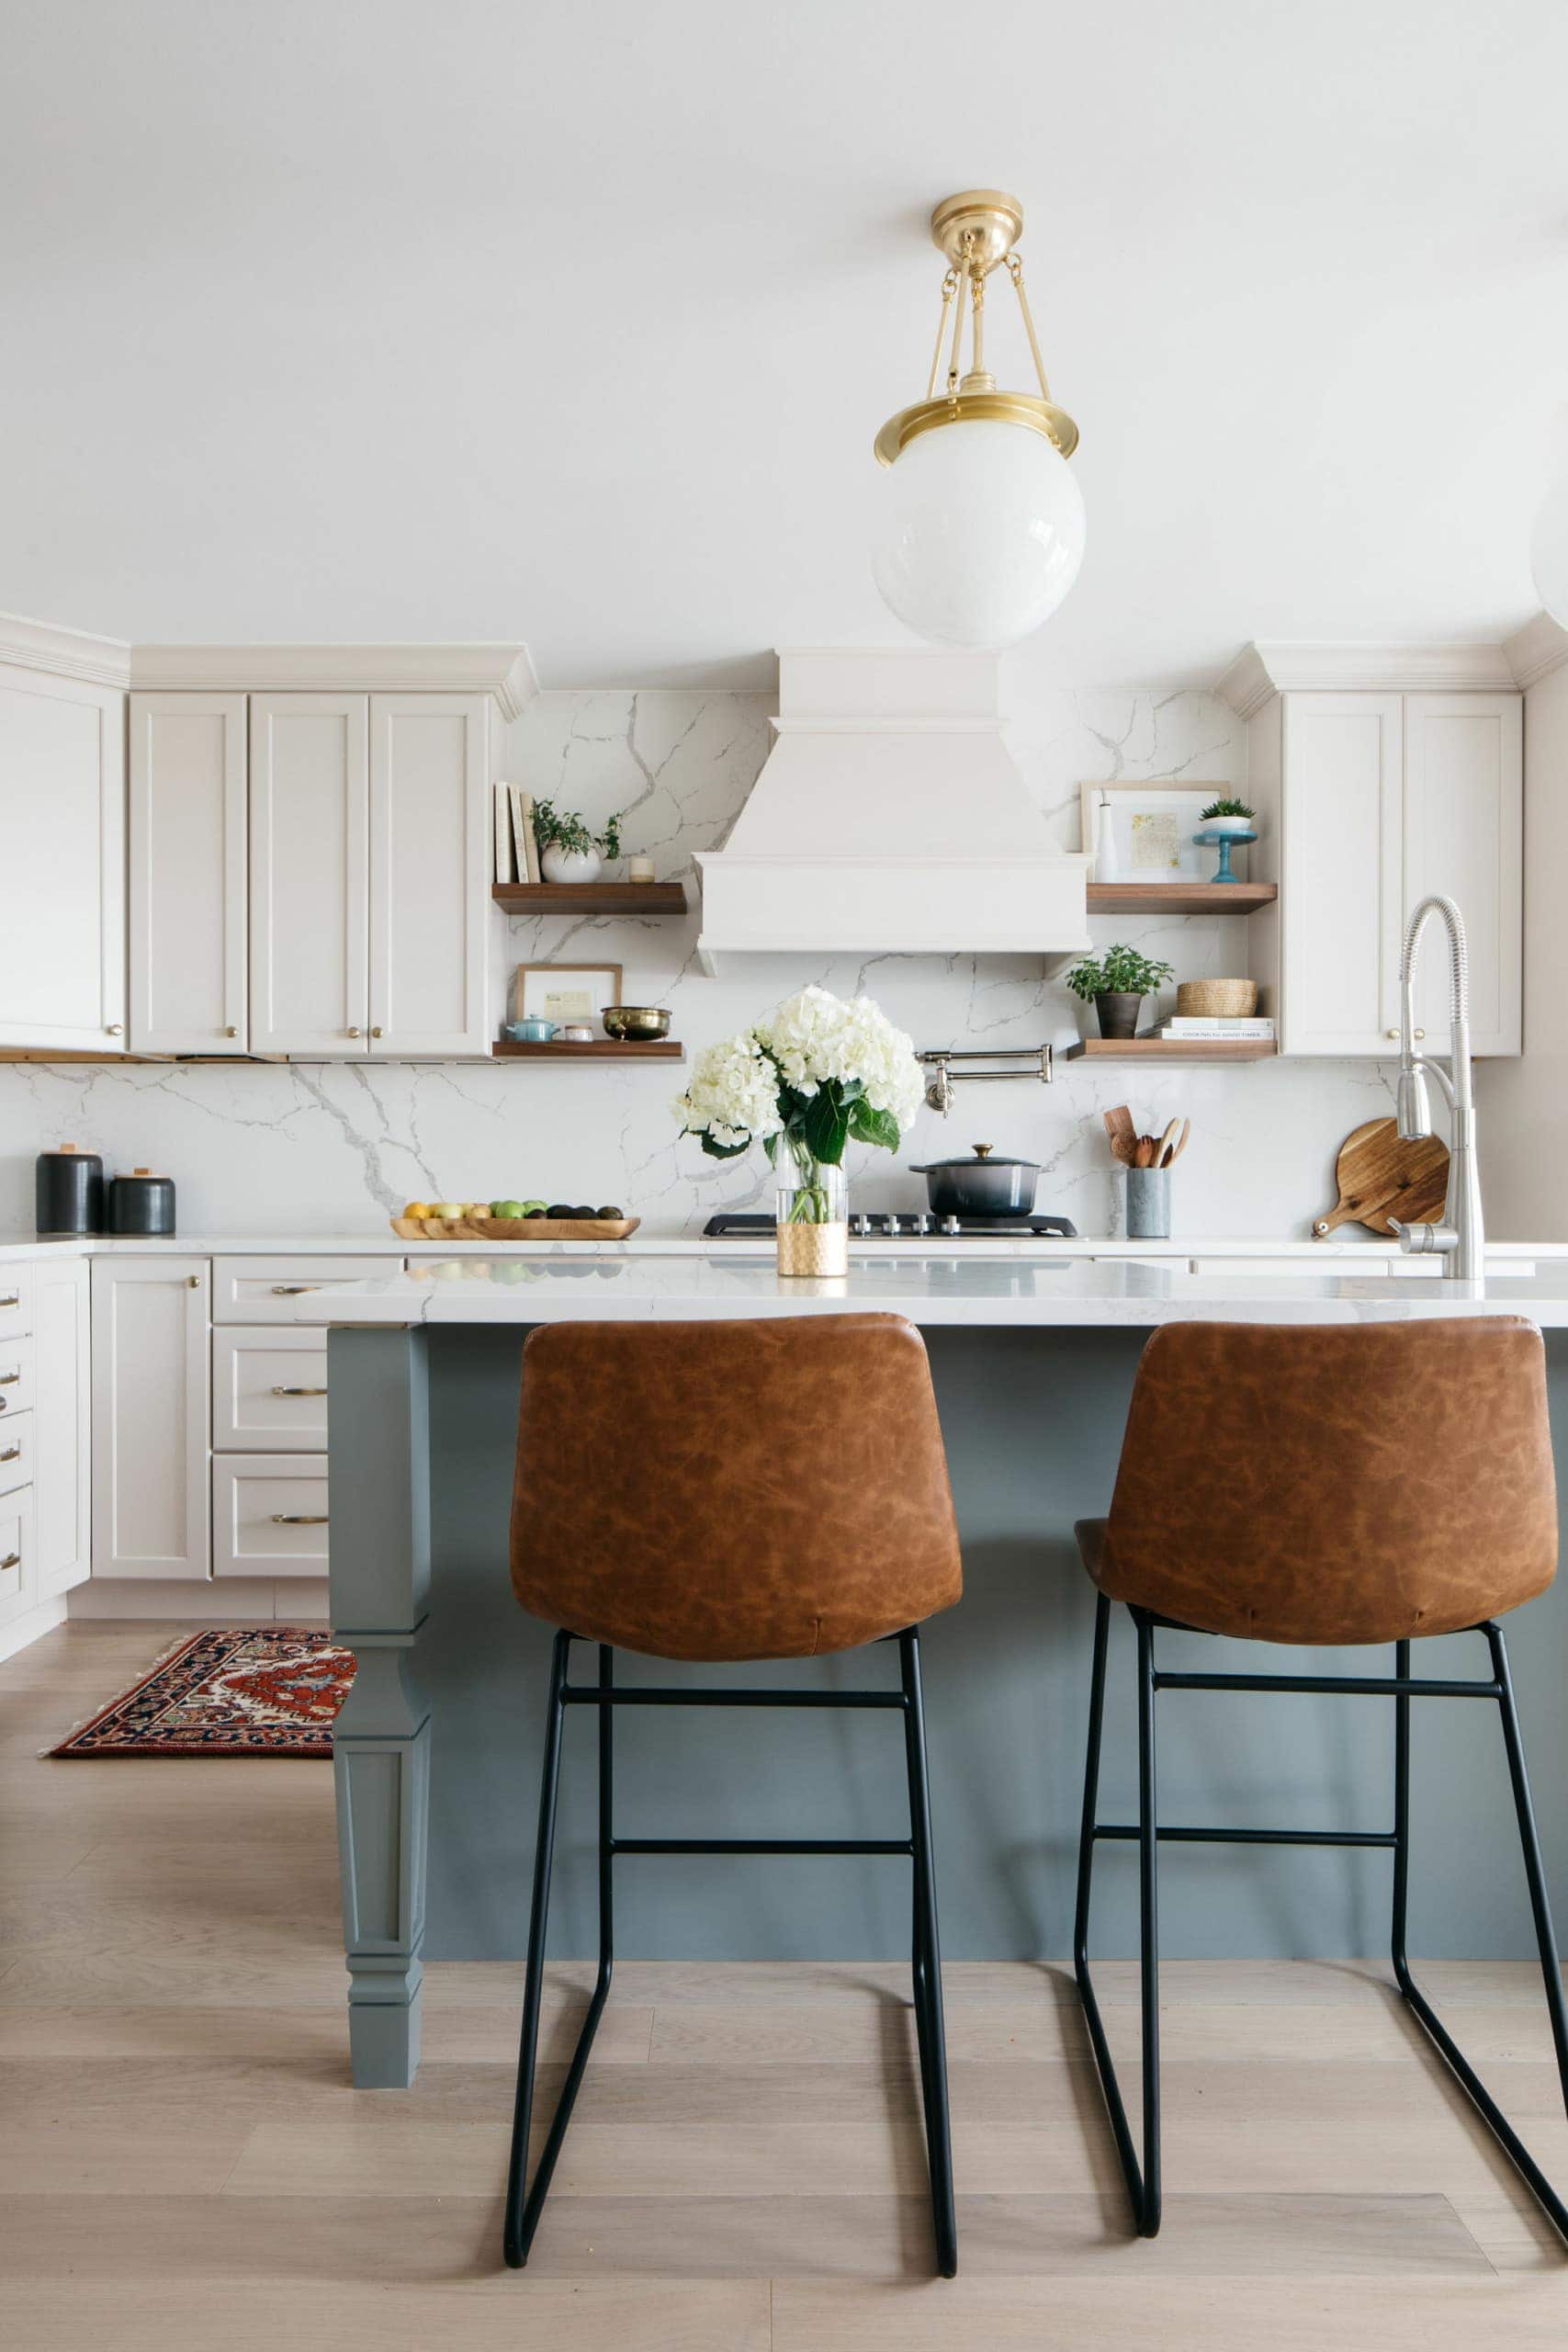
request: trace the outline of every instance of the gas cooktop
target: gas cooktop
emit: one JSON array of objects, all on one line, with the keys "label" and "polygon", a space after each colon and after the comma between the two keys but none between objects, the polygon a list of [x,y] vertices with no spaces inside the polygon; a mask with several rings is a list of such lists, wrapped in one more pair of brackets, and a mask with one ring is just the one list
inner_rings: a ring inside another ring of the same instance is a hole
[{"label": "gas cooktop", "polygon": [[[931,1212],[885,1212],[852,1214],[850,1224],[851,1240],[865,1238],[910,1238],[941,1239],[1032,1238],[1076,1238],[1077,1228],[1068,1218],[1050,1215],[986,1217],[938,1216]],[[768,1238],[776,1233],[774,1219],[764,1214],[717,1212],[704,1227],[705,1238]]]}]

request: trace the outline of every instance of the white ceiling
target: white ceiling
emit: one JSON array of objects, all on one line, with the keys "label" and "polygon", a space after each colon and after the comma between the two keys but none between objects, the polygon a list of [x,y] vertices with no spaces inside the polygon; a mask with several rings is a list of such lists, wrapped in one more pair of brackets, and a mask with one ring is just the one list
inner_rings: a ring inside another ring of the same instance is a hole
[{"label": "white ceiling", "polygon": [[[774,643],[900,640],[865,566],[874,430],[923,390],[942,267],[924,226],[934,199],[977,182],[1016,190],[1027,209],[1023,250],[1055,395],[1080,421],[1089,553],[1067,605],[1011,660],[1019,682],[1208,682],[1246,638],[1499,636],[1533,611],[1526,538],[1568,411],[1568,12],[1560,0],[1200,0],[939,6],[921,0],[0,0],[0,607],[138,639],[524,638],[545,684],[767,684]],[[1009,298],[993,305],[990,347],[1005,379],[1029,380]]]}]

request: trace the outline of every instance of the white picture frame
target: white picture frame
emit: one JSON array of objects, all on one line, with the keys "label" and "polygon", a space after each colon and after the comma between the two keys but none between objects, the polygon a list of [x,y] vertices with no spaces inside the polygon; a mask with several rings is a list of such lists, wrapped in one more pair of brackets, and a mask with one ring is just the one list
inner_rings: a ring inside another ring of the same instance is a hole
[{"label": "white picture frame", "polygon": [[622,1002],[622,967],[616,964],[601,967],[544,963],[514,967],[512,998],[512,1020],[537,1017],[553,1021],[558,1028],[569,1023],[586,1023],[598,1030],[604,1009]]},{"label": "white picture frame", "polygon": [[1198,882],[1212,879],[1219,852],[1196,845],[1191,836],[1201,828],[1201,810],[1216,798],[1235,791],[1234,785],[1181,778],[1081,783],[1082,849],[1093,862],[1096,856],[1098,811],[1103,799],[1111,806],[1118,870],[1113,876],[1101,876],[1092,864],[1087,878],[1132,884]]}]

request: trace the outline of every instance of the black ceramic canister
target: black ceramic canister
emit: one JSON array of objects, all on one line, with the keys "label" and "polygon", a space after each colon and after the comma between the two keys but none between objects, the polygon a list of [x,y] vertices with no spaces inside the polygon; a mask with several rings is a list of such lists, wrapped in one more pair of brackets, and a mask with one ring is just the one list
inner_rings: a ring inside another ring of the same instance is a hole
[{"label": "black ceramic canister", "polygon": [[36,1227],[39,1237],[93,1236],[103,1232],[104,1179],[101,1156],[64,1143],[55,1150],[39,1153],[36,1164]]},{"label": "black ceramic canister", "polygon": [[175,1233],[175,1197],[173,1179],[138,1168],[129,1174],[117,1175],[110,1182],[108,1199],[108,1231],[112,1236],[168,1237]]}]

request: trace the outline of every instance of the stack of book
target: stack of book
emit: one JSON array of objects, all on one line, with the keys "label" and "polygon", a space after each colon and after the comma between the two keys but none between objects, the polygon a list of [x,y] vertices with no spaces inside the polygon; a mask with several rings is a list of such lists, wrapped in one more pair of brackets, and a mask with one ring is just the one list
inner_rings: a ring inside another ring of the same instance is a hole
[{"label": "stack of book", "polygon": [[519,787],[498,782],[494,786],[494,877],[497,883],[521,882],[537,885],[541,880],[541,871],[533,820],[533,797]]},{"label": "stack of book", "polygon": [[1260,1016],[1245,1017],[1173,1016],[1156,1033],[1163,1038],[1174,1041],[1241,1041],[1272,1043],[1275,1038],[1275,1023],[1271,1018]]}]

